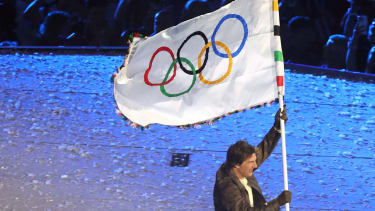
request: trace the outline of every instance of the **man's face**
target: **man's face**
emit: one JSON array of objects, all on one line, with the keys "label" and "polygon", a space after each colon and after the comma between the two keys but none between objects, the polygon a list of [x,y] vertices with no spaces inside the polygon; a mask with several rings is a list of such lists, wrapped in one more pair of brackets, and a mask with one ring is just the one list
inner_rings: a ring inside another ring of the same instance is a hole
[{"label": "man's face", "polygon": [[238,168],[237,169],[238,174],[237,174],[240,178],[238,179],[240,179],[244,177],[248,177],[253,175],[253,170],[257,168],[256,159],[256,155],[254,152],[252,155],[243,162],[242,163],[241,165],[238,165],[234,168]]}]

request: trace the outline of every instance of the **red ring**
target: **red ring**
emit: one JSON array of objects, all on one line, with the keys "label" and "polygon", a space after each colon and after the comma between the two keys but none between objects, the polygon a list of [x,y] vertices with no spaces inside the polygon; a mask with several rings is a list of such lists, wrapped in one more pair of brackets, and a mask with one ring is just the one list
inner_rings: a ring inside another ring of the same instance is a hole
[{"label": "red ring", "polygon": [[165,85],[172,81],[176,75],[176,73],[177,67],[175,63],[174,67],[174,71],[172,77],[168,80],[164,82],[160,83],[151,83],[148,78],[149,73],[152,67],[152,64],[155,57],[159,52],[163,51],[167,51],[171,56],[173,61],[175,60],[174,55],[171,49],[167,47],[163,46],[156,50],[152,56],[151,60],[150,60],[148,69],[145,72],[144,77],[144,81],[147,85],[152,86],[158,86]]}]

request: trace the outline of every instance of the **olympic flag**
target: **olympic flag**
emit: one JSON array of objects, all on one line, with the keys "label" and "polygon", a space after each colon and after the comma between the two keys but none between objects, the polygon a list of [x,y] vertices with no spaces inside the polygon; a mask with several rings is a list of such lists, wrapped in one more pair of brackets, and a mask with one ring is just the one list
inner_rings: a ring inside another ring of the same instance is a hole
[{"label": "olympic flag", "polygon": [[237,0],[215,11],[184,22],[163,31],[149,38],[136,40],[131,44],[127,58],[114,79],[114,95],[119,111],[131,121],[142,126],[146,126],[155,123],[178,126],[190,125],[210,121],[227,114],[274,101],[283,90],[283,65],[279,32],[279,22],[277,0]]}]

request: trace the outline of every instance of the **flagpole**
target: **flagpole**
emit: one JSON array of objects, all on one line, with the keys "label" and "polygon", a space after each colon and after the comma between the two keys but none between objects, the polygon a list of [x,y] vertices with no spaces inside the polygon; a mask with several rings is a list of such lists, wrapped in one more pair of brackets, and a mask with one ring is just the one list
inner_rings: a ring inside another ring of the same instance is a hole
[{"label": "flagpole", "polygon": [[[287,164],[286,147],[285,128],[285,122],[284,120],[280,118],[280,126],[282,142],[282,154],[283,172],[284,186],[284,190],[288,190],[288,177]],[[282,92],[279,91],[279,103],[281,111],[284,109],[284,105]],[[286,211],[288,211],[290,210],[289,203],[286,203],[285,205]],[[282,112],[280,112],[280,115],[282,115]]]},{"label": "flagpole", "polygon": [[[273,2],[272,3],[273,16],[274,32],[275,50],[274,54],[276,63],[276,78],[278,90],[278,94],[280,110],[283,111],[284,107],[283,97],[285,92],[284,77],[284,63],[282,49],[281,47],[280,28],[279,11],[278,0],[269,0]],[[285,121],[280,118],[280,126],[282,142],[282,154],[283,172],[284,186],[284,190],[288,190],[288,182],[287,161],[286,150],[285,127]],[[289,203],[285,204],[286,211],[290,211]],[[282,114],[280,111],[280,115]]]}]

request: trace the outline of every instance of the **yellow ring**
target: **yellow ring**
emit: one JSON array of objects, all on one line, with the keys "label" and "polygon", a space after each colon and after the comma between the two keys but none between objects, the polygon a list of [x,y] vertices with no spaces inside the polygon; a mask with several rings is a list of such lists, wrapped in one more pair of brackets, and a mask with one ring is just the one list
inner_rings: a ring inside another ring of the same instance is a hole
[{"label": "yellow ring", "polygon": [[[219,41],[215,41],[215,44],[223,48],[227,54],[229,59],[229,63],[227,71],[225,74],[225,75],[218,79],[213,81],[209,81],[204,78],[201,71],[201,73],[199,73],[199,77],[202,82],[206,84],[212,85],[213,84],[217,84],[221,82],[227,77],[228,77],[231,71],[232,67],[232,55],[228,47],[223,43]],[[204,53],[206,49],[212,46],[212,42],[210,42],[206,44],[201,51],[198,57],[198,69],[201,68],[202,64],[201,63],[201,58]]]}]

